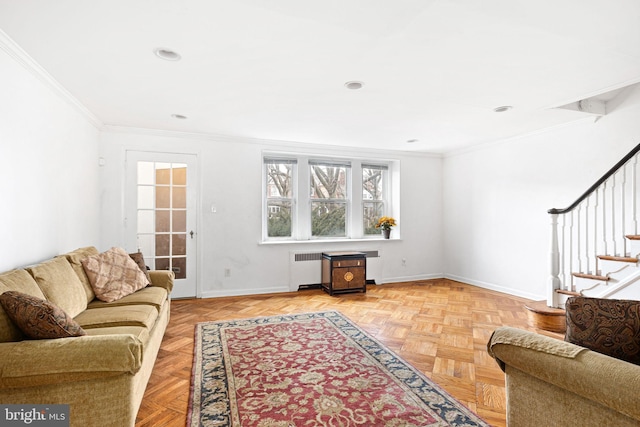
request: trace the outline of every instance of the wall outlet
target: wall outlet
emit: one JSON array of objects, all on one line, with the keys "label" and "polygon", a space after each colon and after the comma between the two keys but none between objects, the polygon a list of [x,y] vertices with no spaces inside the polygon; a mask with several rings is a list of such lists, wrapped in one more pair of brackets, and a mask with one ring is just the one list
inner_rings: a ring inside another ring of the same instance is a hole
[{"label": "wall outlet", "polygon": [[231,277],[231,270],[229,268],[225,268],[224,271],[224,277]]}]

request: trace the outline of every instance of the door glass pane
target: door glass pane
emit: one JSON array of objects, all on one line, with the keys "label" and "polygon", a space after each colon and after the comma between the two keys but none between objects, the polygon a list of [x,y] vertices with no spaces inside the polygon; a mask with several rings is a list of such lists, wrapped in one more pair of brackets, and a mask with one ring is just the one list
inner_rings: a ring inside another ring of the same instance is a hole
[{"label": "door glass pane", "polygon": [[186,234],[172,234],[172,255],[186,255]]},{"label": "door glass pane", "polygon": [[139,161],[137,167],[138,174],[137,203],[138,210],[137,219],[138,247],[144,255],[147,265],[151,268],[161,270],[170,270],[175,273],[177,279],[186,279],[187,232],[186,189],[187,169],[185,164],[177,164],[149,162]]},{"label": "door glass pane", "polygon": [[177,232],[181,232],[186,233],[186,210],[173,210],[172,227],[172,231]]},{"label": "door glass pane", "polygon": [[186,208],[186,187],[172,187],[173,191],[173,201],[172,199],[173,205],[171,206],[175,209],[182,209]]},{"label": "door glass pane", "polygon": [[170,194],[171,188],[168,186],[157,186],[156,189],[156,208],[170,208],[171,199]]},{"label": "door glass pane", "polygon": [[138,201],[137,205],[139,209],[154,209],[155,205],[154,200],[154,186],[138,186]]},{"label": "door glass pane", "polygon": [[171,182],[171,164],[165,163],[156,163],[155,167],[156,171],[156,175],[155,182],[158,185],[169,185]]},{"label": "door glass pane", "polygon": [[155,234],[139,234],[137,239],[138,243],[138,249],[142,252],[145,257],[155,257]]},{"label": "door glass pane", "polygon": [[169,249],[170,245],[170,234],[164,234],[160,235],[156,235],[156,256],[166,256],[170,255]]},{"label": "door glass pane", "polygon": [[182,164],[173,164],[173,185],[185,185],[187,184],[186,175],[186,165]]},{"label": "door glass pane", "polygon": [[138,178],[137,179],[138,185],[155,185],[155,168],[153,162],[138,162],[137,173]]},{"label": "door glass pane", "polygon": [[172,271],[173,269],[175,276],[176,274],[176,279],[182,279],[186,278],[186,258],[184,257],[177,257],[172,259],[173,264],[172,265]]},{"label": "door glass pane", "polygon": [[170,232],[170,210],[156,210],[156,217],[155,232]]},{"label": "door glass pane", "polygon": [[137,219],[138,223],[138,233],[154,233],[154,226],[155,222],[154,217],[155,212],[151,210],[139,210]]}]

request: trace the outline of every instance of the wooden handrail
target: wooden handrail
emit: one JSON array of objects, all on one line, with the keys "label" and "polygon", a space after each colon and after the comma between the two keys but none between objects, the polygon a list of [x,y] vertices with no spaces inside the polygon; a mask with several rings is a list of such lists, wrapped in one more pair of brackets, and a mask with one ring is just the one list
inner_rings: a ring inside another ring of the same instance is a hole
[{"label": "wooden handrail", "polygon": [[630,151],[630,152],[615,165],[604,175],[597,181],[592,186],[567,208],[561,209],[553,208],[548,210],[548,214],[562,214],[570,212],[589,196],[608,179],[614,174],[626,163],[640,151],[640,143]]}]

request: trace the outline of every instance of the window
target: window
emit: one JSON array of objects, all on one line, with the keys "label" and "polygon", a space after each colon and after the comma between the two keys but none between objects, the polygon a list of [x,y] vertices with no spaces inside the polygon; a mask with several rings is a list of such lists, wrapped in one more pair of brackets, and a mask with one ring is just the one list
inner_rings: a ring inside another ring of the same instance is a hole
[{"label": "window", "polygon": [[385,215],[385,198],[386,194],[385,186],[388,180],[386,178],[388,166],[384,165],[376,165],[362,164],[363,220],[363,231],[364,235],[379,235],[381,231],[375,228],[378,218]]},{"label": "window", "polygon": [[273,154],[265,154],[263,158],[264,171],[263,176],[263,241],[282,240],[304,241],[318,239],[347,239],[380,237],[380,231],[374,227],[379,217],[398,215],[393,206],[398,204],[397,196],[392,198],[391,175],[397,162],[376,162],[353,159],[324,158],[316,156]]},{"label": "window", "polygon": [[311,187],[310,191],[311,205],[311,235],[315,237],[345,237],[347,230],[347,171],[351,166],[347,163],[343,164],[313,160],[309,162],[310,180]]},{"label": "window", "polygon": [[286,159],[282,159],[264,158],[267,181],[266,189],[267,233],[267,237],[292,237],[292,218],[293,196],[294,170],[296,164],[296,160]]}]

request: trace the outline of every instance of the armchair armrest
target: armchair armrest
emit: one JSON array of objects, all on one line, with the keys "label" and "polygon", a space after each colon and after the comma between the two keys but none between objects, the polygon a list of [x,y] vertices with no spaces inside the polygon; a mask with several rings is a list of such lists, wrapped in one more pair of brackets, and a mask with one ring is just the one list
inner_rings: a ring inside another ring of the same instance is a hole
[{"label": "armchair armrest", "polygon": [[616,359],[561,340],[510,327],[501,327],[496,330],[490,339],[488,345],[489,354],[494,358],[508,375],[511,367],[541,380],[606,406],[635,419],[640,421],[640,406],[637,399],[640,394],[640,366]]},{"label": "armchair armrest", "polygon": [[172,271],[166,270],[150,270],[149,274],[151,281],[150,286],[157,286],[165,288],[170,295],[173,288],[174,283],[175,275]]},{"label": "armchair armrest", "polygon": [[122,334],[116,335],[84,336],[80,337],[40,340],[30,340],[0,343],[0,388],[29,387],[55,383],[68,382],[125,374],[135,374],[141,368],[143,355],[143,346],[140,340],[132,335]]}]

